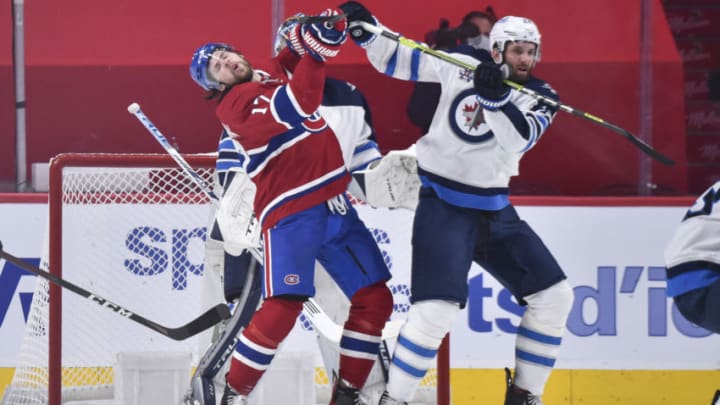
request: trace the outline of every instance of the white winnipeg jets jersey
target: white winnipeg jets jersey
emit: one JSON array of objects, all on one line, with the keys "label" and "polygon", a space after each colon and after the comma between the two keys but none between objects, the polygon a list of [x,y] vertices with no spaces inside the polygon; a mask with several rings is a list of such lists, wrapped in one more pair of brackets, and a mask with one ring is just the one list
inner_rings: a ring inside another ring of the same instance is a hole
[{"label": "white winnipeg jets jersey", "polygon": [[[476,92],[473,87],[473,70],[462,68],[441,59],[378,35],[372,42],[364,45],[369,61],[378,71],[398,79],[441,83],[442,90],[436,111],[427,134],[417,142],[418,170],[424,185],[432,187],[442,199],[459,206],[493,210],[501,209],[509,203],[507,196],[510,178],[518,174],[519,161],[524,154],[536,144],[550,124],[556,112],[556,108],[540,103],[533,98],[515,90],[511,91],[510,102],[496,111],[483,110],[476,98]],[[476,54],[450,53],[452,57],[472,66],[492,61],[488,52],[479,49]],[[545,82],[532,77],[524,86],[556,101],[558,96]]]},{"label": "white winnipeg jets jersey", "polygon": [[677,228],[672,239],[666,248],[665,253],[666,267],[671,268],[684,263],[702,261],[714,263],[720,266],[720,180],[704,192],[689,209],[682,221]]}]

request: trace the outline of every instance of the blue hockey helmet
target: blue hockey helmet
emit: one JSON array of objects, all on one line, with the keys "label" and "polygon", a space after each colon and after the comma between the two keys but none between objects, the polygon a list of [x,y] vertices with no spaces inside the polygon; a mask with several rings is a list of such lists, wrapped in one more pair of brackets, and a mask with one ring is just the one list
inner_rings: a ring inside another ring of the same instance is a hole
[{"label": "blue hockey helmet", "polygon": [[194,53],[189,67],[190,75],[195,82],[205,90],[219,90],[220,83],[208,76],[208,65],[212,54],[217,50],[234,50],[233,46],[223,43],[208,43],[199,47]]}]

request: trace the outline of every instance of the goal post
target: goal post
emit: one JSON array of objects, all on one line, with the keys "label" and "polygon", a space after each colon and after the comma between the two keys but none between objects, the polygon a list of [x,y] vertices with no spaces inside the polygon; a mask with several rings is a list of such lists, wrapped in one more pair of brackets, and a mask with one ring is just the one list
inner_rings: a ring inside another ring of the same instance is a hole
[{"label": "goal post", "polygon": [[[204,244],[212,214],[210,200],[167,154],[94,154],[72,153],[58,155],[50,161],[49,216],[45,250],[40,267],[143,316],[173,327],[185,323],[222,299],[222,290],[209,298],[204,284]],[[13,380],[6,390],[2,403],[17,405],[40,403],[59,405],[68,401],[96,399],[112,400],[115,380],[113,370],[119,352],[191,352],[195,366],[209,344],[210,332],[182,341],[174,341],[95,305],[38,277]],[[444,344],[438,355],[438,365],[427,385],[433,398],[425,403],[449,404],[449,378],[448,353]],[[208,184],[212,184],[215,160],[212,155],[182,155]],[[327,392],[329,381],[322,367],[316,367],[315,388]]]}]

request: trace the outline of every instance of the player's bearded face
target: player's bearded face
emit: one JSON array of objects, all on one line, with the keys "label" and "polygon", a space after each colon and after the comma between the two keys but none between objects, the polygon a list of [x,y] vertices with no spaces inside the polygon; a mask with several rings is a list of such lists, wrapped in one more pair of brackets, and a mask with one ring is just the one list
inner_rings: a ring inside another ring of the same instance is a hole
[{"label": "player's bearded face", "polygon": [[208,65],[208,74],[224,86],[230,86],[252,80],[253,71],[248,61],[243,56],[236,52],[228,50],[218,50],[214,52]]},{"label": "player's bearded face", "polygon": [[509,79],[516,82],[523,82],[527,81],[536,63],[537,46],[535,44],[527,42],[514,42],[505,46],[504,62],[510,67],[510,75]]}]

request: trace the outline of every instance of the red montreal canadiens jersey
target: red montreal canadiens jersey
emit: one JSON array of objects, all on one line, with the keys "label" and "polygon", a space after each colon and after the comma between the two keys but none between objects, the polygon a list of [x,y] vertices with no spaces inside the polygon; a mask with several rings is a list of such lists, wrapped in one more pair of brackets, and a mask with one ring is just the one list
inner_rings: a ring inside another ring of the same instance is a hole
[{"label": "red montreal canadiens jersey", "polygon": [[261,74],[261,82],[250,82],[234,86],[218,106],[216,113],[226,131],[239,142],[246,157],[245,169],[258,187],[254,204],[256,213],[264,229],[271,227],[281,219],[290,215],[324,202],[330,198],[344,192],[350,179],[337,138],[317,111],[321,101],[325,76],[324,65],[306,56],[298,64],[292,79],[288,78],[281,64],[283,53],[278,58],[273,59]]}]

